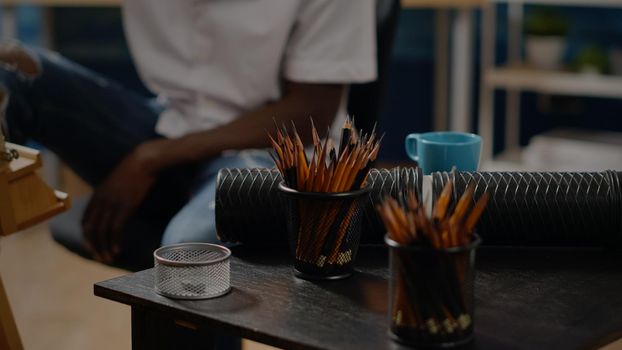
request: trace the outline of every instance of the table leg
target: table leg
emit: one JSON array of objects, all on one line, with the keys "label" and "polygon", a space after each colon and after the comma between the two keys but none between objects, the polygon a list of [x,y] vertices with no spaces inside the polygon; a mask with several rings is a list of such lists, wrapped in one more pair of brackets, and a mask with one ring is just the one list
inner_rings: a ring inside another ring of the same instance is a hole
[{"label": "table leg", "polygon": [[203,326],[166,316],[160,313],[137,306],[132,306],[132,350],[182,349],[214,349],[214,336]]},{"label": "table leg", "polygon": [[15,350],[23,350],[23,348],[10,306],[1,277],[0,277],[0,349]]},{"label": "table leg", "polygon": [[[521,65],[521,47],[524,18],[524,5],[520,3],[512,3],[508,5],[508,60],[510,66]],[[520,149],[520,102],[521,94],[520,90],[512,89],[508,89],[506,96],[506,117],[505,140],[505,151],[514,151]]]},{"label": "table leg", "polygon": [[482,17],[481,36],[482,40],[481,47],[481,70],[480,97],[478,127],[478,132],[482,138],[482,148],[481,159],[483,163],[491,161],[493,157],[494,125],[494,87],[487,83],[487,76],[490,70],[494,68],[495,58],[495,45],[496,9],[495,4],[485,4],[482,10]]},{"label": "table leg", "polygon": [[447,120],[448,114],[448,68],[449,50],[448,46],[449,38],[449,17],[450,13],[448,9],[436,9],[435,28],[435,72],[434,115],[434,130],[439,131],[443,131],[448,130]]},{"label": "table leg", "polygon": [[451,80],[450,87],[451,91],[450,114],[450,129],[454,131],[468,132],[471,131],[471,99],[473,68],[473,11],[469,8],[461,8],[457,12],[452,24],[452,41]]},{"label": "table leg", "polygon": [[17,38],[17,27],[16,14],[16,10],[14,5],[4,5],[1,10],[2,14],[2,39],[6,41]]},{"label": "table leg", "polygon": [[520,149],[520,106],[521,91],[513,89],[508,89],[506,93],[506,115],[505,138],[505,151],[508,152],[516,151]]}]

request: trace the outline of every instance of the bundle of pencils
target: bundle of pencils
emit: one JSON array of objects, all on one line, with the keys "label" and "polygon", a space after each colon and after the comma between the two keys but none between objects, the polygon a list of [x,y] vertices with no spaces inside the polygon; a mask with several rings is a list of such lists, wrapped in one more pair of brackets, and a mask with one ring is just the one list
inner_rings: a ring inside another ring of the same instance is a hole
[{"label": "bundle of pencils", "polygon": [[276,130],[276,137],[269,136],[274,152],[272,156],[288,187],[303,192],[343,192],[352,191],[363,187],[372,164],[377,157],[381,141],[375,137],[375,129],[370,133],[360,137],[354,128],[352,120],[347,119],[343,125],[340,143],[338,152],[329,136],[330,130],[326,134],[324,141],[321,140],[316,128],[312,125],[313,149],[313,155],[310,162],[307,158],[304,146],[292,121],[292,137],[284,125]]},{"label": "bundle of pencils", "polygon": [[298,204],[298,227],[296,247],[296,258],[321,268],[333,264],[344,265],[352,260],[353,251],[346,244],[352,240],[348,236],[354,214],[358,210],[356,200],[347,196],[331,199],[330,194],[356,191],[364,187],[371,167],[377,157],[381,142],[376,136],[374,128],[370,134],[357,133],[352,120],[347,119],[343,125],[338,150],[330,138],[328,129],[325,139],[321,139],[312,121],[313,152],[310,161],[305,152],[305,148],[293,123],[290,131],[284,126],[278,127],[274,136],[269,135],[273,150],[272,157],[284,180],[286,186],[301,193],[327,193],[321,201],[316,196],[307,200],[299,199]]},{"label": "bundle of pencils", "polygon": [[473,198],[475,186],[470,184],[455,205],[451,205],[453,184],[449,181],[436,201],[429,218],[423,204],[411,192],[399,199],[387,198],[377,209],[387,229],[389,238],[397,244],[392,245],[393,263],[392,269],[394,288],[391,309],[393,331],[399,336],[414,339],[454,340],[472,333],[472,283],[473,261],[470,257],[473,252],[469,247],[474,240],[473,231],[489,200],[489,194],[485,191],[476,202]]}]

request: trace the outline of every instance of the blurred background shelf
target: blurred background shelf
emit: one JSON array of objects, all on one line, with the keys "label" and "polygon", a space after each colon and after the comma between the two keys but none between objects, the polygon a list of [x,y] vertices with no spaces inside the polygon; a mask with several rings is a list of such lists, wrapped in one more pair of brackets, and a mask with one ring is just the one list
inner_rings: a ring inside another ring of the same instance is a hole
[{"label": "blurred background shelf", "polygon": [[622,98],[622,76],[551,71],[540,70],[527,67],[502,67],[488,70],[485,75],[485,81],[490,87],[536,92],[550,94],[597,97]]},{"label": "blurred background shelf", "polygon": [[[481,77],[478,126],[478,131],[484,141],[482,152],[482,161],[487,162],[494,161],[495,119],[495,92],[502,89],[505,93],[504,133],[505,153],[515,154],[521,147],[521,109],[523,92],[532,92],[549,95],[622,99],[622,76],[599,74],[606,72],[606,64],[601,57],[597,58],[599,63],[595,73],[584,73],[563,71],[556,66],[545,70],[543,66],[538,69],[524,64],[523,49],[530,60],[540,55],[529,57],[530,52],[538,53],[542,46],[535,46],[536,42],[533,38],[542,38],[538,45],[542,45],[543,41],[556,37],[563,41],[567,40],[569,22],[552,8],[556,6],[573,6],[582,7],[581,11],[587,11],[587,7],[622,9],[622,0],[491,0],[482,9],[481,42]],[[505,37],[507,41],[505,60],[502,64],[497,63],[497,37]],[[540,7],[540,17],[525,16],[526,5],[544,5],[548,7]],[[595,54],[593,49],[588,53],[593,64]],[[557,46],[562,51],[566,51],[565,42]],[[543,16],[548,16],[549,23],[543,23]],[[549,45],[546,52],[553,56],[550,50],[553,45]],[[499,22],[505,22],[505,27],[499,28]],[[583,68],[571,65],[579,72]],[[604,55],[600,49],[599,56]],[[605,32],[597,34],[603,36]],[[497,13],[503,11],[502,15]]]}]

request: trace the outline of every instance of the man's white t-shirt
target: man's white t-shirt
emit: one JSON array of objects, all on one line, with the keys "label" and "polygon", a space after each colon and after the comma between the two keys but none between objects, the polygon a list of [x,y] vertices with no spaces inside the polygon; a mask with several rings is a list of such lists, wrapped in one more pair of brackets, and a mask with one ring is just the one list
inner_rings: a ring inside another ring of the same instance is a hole
[{"label": "man's white t-shirt", "polygon": [[[376,78],[375,15],[375,0],[125,0],[123,6],[124,25],[132,53],[142,79],[151,90],[166,101],[167,108],[160,117],[156,129],[160,134],[172,138],[226,124],[245,112],[258,108],[281,97],[282,80],[309,83],[355,83],[371,81]],[[343,102],[336,123],[345,115]]]}]

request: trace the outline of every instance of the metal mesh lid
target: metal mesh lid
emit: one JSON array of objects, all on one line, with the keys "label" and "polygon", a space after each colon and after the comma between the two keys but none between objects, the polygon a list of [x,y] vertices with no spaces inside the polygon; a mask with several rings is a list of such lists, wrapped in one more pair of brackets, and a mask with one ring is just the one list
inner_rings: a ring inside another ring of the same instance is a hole
[{"label": "metal mesh lid", "polygon": [[183,243],[180,244],[165,246],[158,249],[154,252],[154,257],[158,263],[171,266],[193,266],[214,264],[226,259],[231,255],[231,251],[228,248],[218,245],[206,243]]}]

